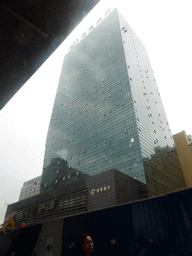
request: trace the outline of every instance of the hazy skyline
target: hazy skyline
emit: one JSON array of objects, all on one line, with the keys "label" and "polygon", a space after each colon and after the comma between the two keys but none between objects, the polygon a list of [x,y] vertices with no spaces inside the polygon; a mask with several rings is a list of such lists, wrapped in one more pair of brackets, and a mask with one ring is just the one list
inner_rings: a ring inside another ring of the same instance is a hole
[{"label": "hazy skyline", "polygon": [[[103,6],[111,5],[112,1],[101,1],[96,7],[80,25],[52,55],[23,87],[7,104],[0,112],[0,146],[1,150],[0,161],[0,167],[2,184],[0,190],[0,224],[3,220],[6,209],[5,204],[18,201],[21,188],[24,182],[37,176],[41,175],[43,162],[45,144],[49,122],[64,54],[67,50],[71,42],[83,32],[102,15],[106,9]],[[189,104],[192,94],[191,62],[192,56],[192,38],[191,34],[192,24],[191,12],[192,6],[192,1],[188,0],[184,1],[150,0],[129,0],[127,1],[113,1],[138,36],[146,47],[161,96],[170,126],[172,134],[175,134],[185,130],[187,134],[192,134],[192,122],[190,116],[190,112]]]}]

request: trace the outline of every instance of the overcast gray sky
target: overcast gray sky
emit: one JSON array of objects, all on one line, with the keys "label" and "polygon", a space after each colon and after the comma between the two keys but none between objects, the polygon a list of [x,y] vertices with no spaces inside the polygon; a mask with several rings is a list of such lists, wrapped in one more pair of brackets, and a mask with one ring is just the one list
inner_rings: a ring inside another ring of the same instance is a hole
[{"label": "overcast gray sky", "polygon": [[112,3],[117,6],[130,25],[146,47],[165,109],[172,133],[175,134],[184,130],[190,135],[192,132],[192,121],[190,107],[192,92],[191,62],[192,58],[192,0],[118,0],[111,1],[106,0],[100,2],[96,7],[55,52],[12,99],[0,112],[0,172],[1,176],[0,197],[0,223],[2,223],[6,209],[6,204],[17,202],[23,182],[41,175],[42,169],[46,137],[53,104],[58,82],[64,54],[67,50],[70,43],[83,32],[100,17],[108,5]]}]

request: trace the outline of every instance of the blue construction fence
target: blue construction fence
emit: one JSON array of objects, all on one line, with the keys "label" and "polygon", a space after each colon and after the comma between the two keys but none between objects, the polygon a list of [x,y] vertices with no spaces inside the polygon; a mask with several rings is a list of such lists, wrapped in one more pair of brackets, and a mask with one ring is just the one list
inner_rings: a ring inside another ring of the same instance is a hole
[{"label": "blue construction fence", "polygon": [[[63,224],[63,233],[61,251],[61,256],[74,256],[75,254],[78,239],[82,234],[87,233],[92,237],[94,244],[94,256],[104,256],[108,255],[113,256],[121,255],[138,256],[166,256],[192,255],[192,189],[187,189],[179,192],[169,194],[166,196],[154,198],[110,208],[78,215],[64,219]],[[6,255],[10,255],[14,248],[15,256],[27,255],[31,256],[41,231],[41,225],[31,227],[27,227],[19,231],[20,233],[13,241]],[[26,248],[32,248],[28,252]],[[54,246],[57,244],[54,241]]]},{"label": "blue construction fence", "polygon": [[91,235],[94,242],[94,254],[102,256],[107,255],[114,256],[118,255],[157,256],[165,256],[192,255],[192,189],[187,189],[187,190],[152,199],[142,201],[103,210],[97,211],[68,218],[63,225],[63,232],[62,255],[66,255],[71,256],[75,254],[77,239],[82,233],[87,233]]}]

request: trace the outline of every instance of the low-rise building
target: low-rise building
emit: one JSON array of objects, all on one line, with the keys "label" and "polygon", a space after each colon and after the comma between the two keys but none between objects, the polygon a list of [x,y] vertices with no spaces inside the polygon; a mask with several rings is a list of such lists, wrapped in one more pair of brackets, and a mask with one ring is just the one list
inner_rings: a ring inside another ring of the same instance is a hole
[{"label": "low-rise building", "polygon": [[23,188],[22,186],[19,198],[19,201],[26,199],[30,197],[32,197],[39,194],[40,192],[41,180],[41,176],[39,176],[23,183]]},{"label": "low-rise building", "polygon": [[175,143],[177,151],[182,169],[185,179],[187,186],[192,186],[192,137],[191,135],[187,135],[185,131],[181,131],[183,132],[178,133],[173,136]]},{"label": "low-rise building", "polygon": [[50,220],[71,216],[82,213],[115,206],[123,203],[135,201],[145,198],[147,196],[146,185],[135,179],[115,169],[112,169],[105,172],[79,180],[70,184],[62,185],[51,190],[9,205],[8,206],[5,218],[14,212],[14,218],[16,227],[19,227],[24,222],[26,226],[38,224]]}]

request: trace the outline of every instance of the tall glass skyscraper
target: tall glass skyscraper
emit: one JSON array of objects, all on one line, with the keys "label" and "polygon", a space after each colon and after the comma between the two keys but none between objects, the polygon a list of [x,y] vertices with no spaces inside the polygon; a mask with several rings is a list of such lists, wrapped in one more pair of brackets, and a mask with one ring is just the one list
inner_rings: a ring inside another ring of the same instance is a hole
[{"label": "tall glass skyscraper", "polygon": [[98,18],[97,25],[92,26],[79,38],[72,44],[70,50],[64,58],[61,74],[51,118],[47,137],[41,186],[41,193],[52,189],[58,186],[73,183],[78,180],[87,178],[111,169],[115,169],[137,180],[147,188],[142,192],[149,196],[161,194],[186,186],[165,112],[145,47],[119,12],[115,9],[107,11],[105,17]]}]

